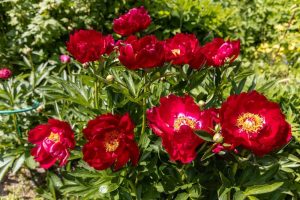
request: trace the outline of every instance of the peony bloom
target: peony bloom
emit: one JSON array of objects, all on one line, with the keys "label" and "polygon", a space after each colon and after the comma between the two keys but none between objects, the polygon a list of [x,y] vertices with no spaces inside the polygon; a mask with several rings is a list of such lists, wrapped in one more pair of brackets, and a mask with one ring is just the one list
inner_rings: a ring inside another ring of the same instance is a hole
[{"label": "peony bloom", "polygon": [[6,68],[1,68],[0,71],[0,79],[6,80],[7,79],[11,77],[12,75],[12,73],[10,69]]},{"label": "peony bloom", "polygon": [[109,114],[104,114],[106,115],[101,115],[92,120],[89,121],[87,127],[83,131],[84,135],[88,141],[83,148],[83,159],[91,166],[98,170],[103,170],[112,167],[117,170],[124,166],[130,159],[133,165],[137,165],[139,157],[139,150],[137,145],[134,139],[134,125],[131,120],[128,114],[122,116]]},{"label": "peony bloom", "polygon": [[60,58],[61,63],[64,63],[65,64],[70,62],[70,56],[66,55],[61,55]]},{"label": "peony bloom", "polygon": [[107,54],[111,53],[114,47],[114,40],[112,36],[110,35],[105,36],[101,33],[94,30],[80,30],[69,36],[71,37],[67,43],[67,50],[73,55],[75,59],[82,63],[90,62],[99,60],[101,56],[102,55],[106,53]]},{"label": "peony bloom", "polygon": [[210,109],[201,111],[194,101],[190,96],[179,97],[174,95],[170,95],[160,99],[160,106],[147,110],[147,117],[149,125],[153,132],[162,139],[162,144],[170,156],[170,159],[174,161],[180,161],[183,163],[189,163],[195,159],[196,155],[196,151],[200,144],[205,142],[192,131],[197,130],[203,130],[213,134],[214,125],[217,120],[217,113],[215,109]]},{"label": "peony bloom", "polygon": [[214,40],[213,41],[206,44],[202,47],[200,51],[204,54],[207,60],[207,65],[218,67],[224,65],[224,64],[227,59],[231,63],[237,58],[240,52],[240,42],[239,40],[233,41],[225,41],[221,38],[214,38]]},{"label": "peony bloom", "polygon": [[37,126],[29,131],[28,137],[28,141],[36,145],[31,151],[31,155],[34,156],[36,161],[39,162],[42,168],[47,169],[54,165],[56,161],[60,161],[59,166],[65,165],[69,156],[69,149],[74,149],[75,145],[74,134],[69,124],[66,122],[54,119],[49,119],[47,124],[42,124]]},{"label": "peony bloom", "polygon": [[242,93],[238,95],[231,95],[222,105],[220,112],[220,121],[222,129],[222,133],[225,143],[231,144],[236,147],[241,146],[252,151],[255,154],[259,156],[263,156],[268,153],[283,146],[288,143],[291,138],[291,126],[286,122],[285,117],[282,113],[278,104],[268,101],[265,96],[262,95],[255,91],[247,93]]},{"label": "peony bloom", "polygon": [[189,64],[189,63],[193,57],[193,55],[197,49],[199,45],[199,41],[198,40],[194,34],[185,34],[179,33],[181,34],[177,34],[172,38],[166,40],[165,47],[165,57],[166,61],[171,62],[176,65]]},{"label": "peony bloom", "polygon": [[149,35],[144,37],[140,39],[137,39],[137,37],[133,36],[128,37],[124,42],[124,44],[121,43],[119,46],[120,56],[119,54],[119,59],[121,63],[125,66],[130,69],[149,68],[160,66],[164,63],[164,47],[163,42],[159,41],[158,41],[156,37],[152,35]]},{"label": "peony bloom", "polygon": [[143,6],[139,8],[134,8],[130,10],[125,14],[116,19],[114,19],[113,24],[113,29],[116,33],[121,35],[123,36],[127,36],[135,33],[136,32],[146,29],[150,24],[151,23],[151,19],[147,12],[147,11]]},{"label": "peony bloom", "polygon": [[199,69],[205,65],[207,61],[207,60],[204,54],[202,48],[204,48],[199,46],[193,51],[192,56],[188,63],[191,68],[195,69]]}]

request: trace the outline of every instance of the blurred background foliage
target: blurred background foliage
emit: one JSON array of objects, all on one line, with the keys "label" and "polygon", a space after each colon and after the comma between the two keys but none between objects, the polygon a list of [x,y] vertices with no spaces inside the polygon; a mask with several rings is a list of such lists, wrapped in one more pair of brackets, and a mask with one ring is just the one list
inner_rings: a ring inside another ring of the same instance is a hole
[{"label": "blurred background foliage", "polygon": [[[182,180],[175,166],[166,167],[165,163],[158,162],[161,149],[152,143],[148,137],[140,139],[139,144],[146,149],[141,159],[139,179],[143,182],[137,189],[140,198],[167,198],[168,194],[179,199],[196,199],[200,196],[208,196],[212,199],[216,198],[214,188],[218,188],[218,199],[228,199],[231,190],[235,190],[235,199],[243,199],[246,193],[249,199],[258,199],[254,195],[264,193],[252,184],[261,184],[262,188],[271,187],[264,190],[271,192],[283,184],[282,180],[286,181],[279,191],[272,196],[273,199],[282,199],[288,195],[296,199],[299,194],[300,167],[300,126],[300,91],[299,87],[300,77],[300,0],[222,0],[218,1],[206,0],[117,0],[0,0],[0,67],[10,67],[14,73],[14,79],[0,86],[0,110],[21,108],[31,103],[32,99],[39,99],[43,104],[40,110],[18,115],[0,116],[0,135],[1,141],[0,180],[10,168],[14,174],[24,165],[31,170],[37,167],[29,154],[25,131],[40,123],[44,123],[49,116],[56,116],[71,122],[76,120],[76,134],[79,144],[83,143],[81,130],[89,116],[107,111],[119,111],[134,110],[142,98],[143,88],[140,72],[126,72],[121,66],[104,71],[103,77],[109,74],[122,78],[107,86],[104,81],[103,93],[100,97],[104,103],[98,111],[93,108],[91,88],[95,80],[77,63],[72,64],[73,75],[69,75],[59,60],[59,55],[66,52],[65,43],[68,39],[69,33],[78,29],[95,29],[107,34],[112,33],[112,22],[114,18],[133,7],[144,5],[148,9],[154,23],[143,34],[155,34],[161,39],[168,38],[179,32],[196,34],[203,44],[215,37],[220,37],[241,40],[241,54],[234,69],[221,75],[221,85],[224,89],[223,99],[231,93],[238,93],[254,87],[274,101],[279,102],[293,128],[294,141],[282,152],[275,162],[268,156],[262,160],[255,160],[249,164],[240,158],[238,168],[231,168],[230,162],[222,169],[224,162],[214,158],[213,162],[194,163],[200,170],[219,168],[220,172],[213,178],[204,176],[191,166],[179,170],[186,170],[188,176]],[[45,198],[50,199],[62,194],[85,195],[83,191],[91,195],[99,189],[99,177],[105,178],[107,172],[96,172],[80,162],[82,168],[68,175],[71,168],[71,163],[66,171],[52,171],[43,175],[50,189],[41,187],[38,192]],[[184,68],[185,76],[193,76],[193,82],[189,82],[188,77],[182,80],[171,77],[166,78],[166,83],[157,81],[150,89],[153,96],[150,100],[153,105],[157,104],[158,97],[167,94],[163,89],[167,84],[170,90],[186,86],[185,92],[191,93],[197,101],[204,101],[213,105],[218,103],[208,101],[214,92],[208,90],[217,90],[214,84],[210,85],[214,77],[204,78],[206,70],[191,73]],[[117,175],[114,179],[123,183],[120,195],[125,195],[126,182]],[[196,184],[207,181],[215,187],[209,188],[198,188]],[[162,69],[156,72],[161,75],[165,73],[178,73],[174,68],[169,71]],[[76,161],[80,156],[80,151],[75,150],[71,158]],[[153,172],[162,172],[153,178]],[[270,196],[263,196],[259,199],[270,199]],[[203,82],[208,84],[202,87],[197,87]],[[154,191],[165,193],[162,197]],[[135,123],[141,121],[136,115]],[[120,39],[119,35],[114,35],[115,39]],[[119,88],[118,84],[128,86]],[[152,142],[156,138],[150,135]],[[112,192],[118,188],[109,188]],[[90,184],[95,184],[90,191]],[[116,187],[116,182],[110,186]],[[175,185],[168,185],[171,181]],[[122,170],[119,174],[126,173]],[[207,175],[215,173],[211,171]]]}]

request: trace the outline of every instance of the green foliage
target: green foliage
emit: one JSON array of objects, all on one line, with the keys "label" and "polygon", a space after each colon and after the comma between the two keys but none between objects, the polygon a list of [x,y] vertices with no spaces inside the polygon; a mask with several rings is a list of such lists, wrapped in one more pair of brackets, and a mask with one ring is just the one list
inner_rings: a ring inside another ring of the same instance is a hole
[{"label": "green foliage", "polygon": [[[78,148],[71,152],[70,162],[63,168],[53,168],[43,174],[43,184],[35,186],[40,196],[47,199],[208,199],[298,199],[300,190],[299,107],[299,43],[299,1],[275,1],[246,0],[240,1],[176,0],[140,1],[68,0],[56,1],[52,0],[34,1],[0,1],[0,64],[10,66],[15,73],[14,78],[0,84],[0,110],[7,110],[24,108],[32,104],[33,100],[42,101],[42,106],[30,112],[10,115],[0,115],[0,180],[9,172],[16,174],[21,167],[26,167],[34,172],[38,166],[30,154],[31,147],[27,142],[27,132],[36,125],[45,122],[50,116],[69,121],[76,132],[75,136]],[[198,132],[199,137],[207,141],[199,151],[199,156],[191,165],[182,165],[170,162],[159,141],[145,125],[144,116],[145,109],[158,104],[159,97],[174,93],[180,95],[190,93],[198,103],[204,104],[206,108],[217,106],[231,94],[237,94],[255,89],[280,104],[288,120],[292,123],[294,139],[289,145],[275,154],[258,159],[244,150],[238,156],[233,153],[222,155],[214,155],[211,151],[213,147],[212,139],[204,132]],[[96,29],[106,33],[111,32],[113,18],[132,7],[143,5],[149,10],[154,24],[142,34],[154,33],[162,39],[169,37],[179,32],[194,32],[203,44],[215,36],[237,38],[242,40],[242,54],[240,59],[231,66],[227,65],[223,69],[208,68],[197,71],[191,70],[186,66],[180,69],[168,66],[148,71],[128,71],[117,63],[114,55],[85,69],[76,62],[66,65],[58,63],[58,55],[65,52],[65,45],[69,32],[81,28]],[[107,171],[96,171],[83,162],[80,146],[85,142],[81,131],[88,120],[99,114],[108,112],[117,113],[129,112],[135,122],[138,145],[142,150],[139,165],[135,168],[129,166],[117,172]],[[114,75],[114,81],[110,82],[105,79],[109,75]]]}]

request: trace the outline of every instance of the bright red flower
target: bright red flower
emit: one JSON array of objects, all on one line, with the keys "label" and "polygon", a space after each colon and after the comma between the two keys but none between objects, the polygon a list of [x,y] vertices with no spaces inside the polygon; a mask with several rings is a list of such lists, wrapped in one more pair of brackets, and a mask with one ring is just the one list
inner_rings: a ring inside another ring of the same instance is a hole
[{"label": "bright red flower", "polygon": [[167,39],[165,45],[165,57],[166,61],[171,62],[176,65],[189,64],[189,63],[193,57],[193,55],[197,49],[199,45],[199,41],[198,40],[194,34],[187,34],[179,33],[181,34],[176,34],[173,38]]},{"label": "bright red flower", "polygon": [[238,56],[240,52],[240,42],[239,40],[233,41],[227,40],[229,41],[225,41],[221,38],[214,38],[214,40],[213,41],[206,44],[201,48],[201,51],[205,56],[207,60],[207,65],[218,67],[224,64],[227,59],[228,59],[230,63],[234,61]]},{"label": "bright red flower", "polygon": [[291,138],[291,126],[286,122],[285,117],[282,113],[278,104],[268,101],[266,97],[255,91],[247,93],[242,93],[238,95],[231,95],[222,105],[220,112],[220,121],[222,129],[222,135],[224,138],[225,143],[232,144],[234,147],[241,146],[252,151],[258,156],[262,156],[287,144]]},{"label": "bright red flower", "polygon": [[134,139],[134,125],[131,120],[128,114],[122,116],[109,114],[104,114],[106,115],[101,115],[92,120],[89,121],[87,127],[83,131],[84,135],[88,141],[83,148],[83,159],[91,166],[98,170],[103,170],[112,167],[117,170],[124,166],[130,159],[133,165],[137,165],[139,157],[139,150],[137,145]]},{"label": "bright red flower", "polygon": [[114,40],[112,36],[110,35],[105,36],[101,33],[94,30],[80,30],[69,36],[71,37],[67,43],[67,50],[73,55],[75,59],[82,63],[90,62],[99,60],[101,56],[102,55],[106,53],[107,54],[111,53],[114,47]]},{"label": "bright red flower", "polygon": [[162,145],[170,155],[170,159],[176,161],[180,161],[183,163],[189,163],[195,159],[196,155],[196,150],[203,141],[203,140],[196,135],[193,131],[196,130],[203,130],[213,134],[214,125],[217,119],[217,113],[215,109],[210,109],[201,111],[194,101],[192,97],[188,96],[180,97],[174,95],[170,95],[160,99],[160,106],[147,110],[147,117],[149,125],[153,132],[157,135],[162,138]]},{"label": "bright red flower", "polygon": [[0,71],[0,79],[6,80],[7,79],[11,77],[12,75],[12,73],[10,69],[6,68],[1,68]]},{"label": "bright red flower", "polygon": [[146,9],[142,6],[142,7],[130,9],[126,14],[122,15],[118,18],[113,20],[113,30],[117,33],[123,36],[127,36],[135,33],[136,32],[146,29],[150,24],[151,23],[151,19]]},{"label": "bright red flower", "polygon": [[120,62],[125,66],[130,69],[149,68],[157,67],[162,65],[164,62],[164,46],[162,41],[158,41],[156,37],[152,35],[149,35],[144,37],[140,39],[136,39],[138,38],[134,36],[127,37],[129,38],[119,45],[119,49],[120,53],[119,58]]},{"label": "bright red flower", "polygon": [[69,124],[66,122],[54,119],[49,119],[47,124],[42,124],[37,126],[29,131],[28,137],[28,141],[36,145],[31,151],[31,155],[34,156],[36,161],[39,162],[41,167],[47,169],[54,165],[56,161],[60,161],[59,165],[61,166],[65,165],[69,156],[69,149],[74,149],[75,145],[74,134]]}]

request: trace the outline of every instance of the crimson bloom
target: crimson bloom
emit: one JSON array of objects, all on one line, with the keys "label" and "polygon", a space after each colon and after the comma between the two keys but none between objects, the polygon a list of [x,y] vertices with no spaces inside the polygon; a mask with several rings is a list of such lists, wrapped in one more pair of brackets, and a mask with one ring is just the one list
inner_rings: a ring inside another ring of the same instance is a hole
[{"label": "crimson bloom", "polygon": [[255,154],[259,156],[263,156],[268,153],[283,146],[288,143],[291,138],[291,126],[286,122],[285,117],[282,113],[278,104],[268,101],[266,97],[255,91],[247,93],[242,93],[238,95],[231,95],[222,105],[220,112],[220,121],[222,129],[222,135],[224,138],[225,143],[231,144],[236,147],[241,146],[252,151]]},{"label": "crimson bloom", "polygon": [[98,32],[94,30],[80,30],[69,36],[71,37],[67,43],[67,50],[73,55],[75,59],[82,63],[90,62],[99,60],[101,56],[102,55],[106,53],[107,54],[111,53],[114,47],[114,40],[112,36],[110,35],[105,36],[100,32]]},{"label": "crimson bloom", "polygon": [[119,58],[120,62],[125,66],[130,69],[149,68],[160,66],[164,63],[164,46],[162,41],[158,41],[156,37],[154,35],[150,35],[139,39],[137,37],[133,36],[128,37],[124,42],[119,45],[119,49],[120,53]]},{"label": "crimson bloom", "polygon": [[12,73],[10,69],[6,68],[1,68],[0,71],[0,79],[6,80],[7,79],[11,77],[12,75]]},{"label": "crimson bloom", "polygon": [[29,131],[28,137],[28,141],[36,145],[31,151],[31,155],[34,156],[36,161],[39,162],[42,168],[47,169],[54,165],[56,161],[60,161],[59,166],[65,165],[69,156],[69,149],[74,149],[75,146],[74,133],[72,130],[70,125],[66,122],[55,119],[49,119],[47,124],[42,124],[37,126]]},{"label": "crimson bloom", "polygon": [[189,163],[195,159],[196,155],[196,150],[204,141],[194,133],[194,130],[203,130],[213,134],[214,125],[217,120],[217,113],[215,109],[210,109],[201,111],[200,109],[194,101],[193,98],[187,95],[183,97],[172,95],[160,99],[160,106],[147,110],[147,117],[149,125],[153,132],[162,139],[162,144],[170,156],[170,159],[174,161],[180,161],[183,163]]},{"label": "crimson bloom", "polygon": [[126,14],[122,15],[118,18],[113,20],[113,30],[117,33],[123,36],[127,36],[135,33],[136,32],[146,29],[150,24],[151,23],[151,19],[146,9],[142,6],[142,7],[130,9]]},{"label": "crimson bloom", "polygon": [[122,116],[109,114],[104,114],[106,115],[101,115],[92,120],[89,121],[87,127],[83,131],[84,135],[88,141],[83,148],[83,159],[91,166],[98,170],[103,170],[112,167],[117,170],[126,164],[130,159],[133,165],[137,165],[139,157],[139,150],[137,145],[134,139],[134,125],[131,120],[128,114]]},{"label": "crimson bloom", "polygon": [[197,49],[199,45],[199,41],[198,40],[194,34],[187,34],[179,33],[181,34],[177,34],[172,38],[168,39],[165,44],[165,57],[166,61],[172,62],[174,64],[178,65],[185,64],[189,64],[189,63],[193,57],[193,55]]},{"label": "crimson bloom", "polygon": [[207,60],[207,65],[218,67],[224,64],[227,59],[231,63],[237,58],[240,52],[240,42],[239,40],[233,41],[227,40],[229,41],[225,41],[221,38],[213,38],[215,39],[211,42],[207,43],[202,47],[200,51],[204,54]]}]

